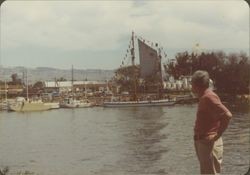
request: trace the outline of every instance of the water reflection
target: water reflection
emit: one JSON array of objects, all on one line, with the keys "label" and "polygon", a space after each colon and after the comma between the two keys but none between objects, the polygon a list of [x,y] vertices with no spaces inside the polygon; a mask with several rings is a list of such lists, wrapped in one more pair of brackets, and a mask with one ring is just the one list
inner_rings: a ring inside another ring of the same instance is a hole
[{"label": "water reflection", "polygon": [[164,173],[164,169],[155,169],[157,168],[156,164],[161,160],[163,154],[169,150],[160,143],[168,137],[160,131],[169,124],[162,120],[164,113],[161,107],[157,108],[149,108],[146,110],[138,110],[138,108],[130,111],[127,113],[129,120],[121,127],[126,128],[127,132],[123,136],[125,143],[124,148],[126,149],[124,157],[120,162],[123,168],[126,172],[138,174],[139,173],[157,173],[161,172]]}]

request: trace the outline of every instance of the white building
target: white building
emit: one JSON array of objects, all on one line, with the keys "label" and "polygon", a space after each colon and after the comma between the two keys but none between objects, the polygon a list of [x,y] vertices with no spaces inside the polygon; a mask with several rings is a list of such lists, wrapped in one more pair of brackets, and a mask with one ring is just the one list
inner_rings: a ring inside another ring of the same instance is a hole
[{"label": "white building", "polygon": [[192,86],[191,85],[191,76],[182,76],[177,80],[175,80],[172,76],[171,79],[168,80],[170,81],[164,82],[164,89],[175,90],[191,90]]},{"label": "white building", "polygon": [[45,81],[45,89],[52,89],[56,90],[60,93],[64,92],[68,92],[72,91],[73,88],[73,86],[76,91],[80,91],[80,89],[85,89],[90,91],[90,88],[96,87],[100,88],[97,90],[101,90],[105,88],[103,87],[107,87],[107,82],[103,81],[74,81],[72,87],[72,81]]}]

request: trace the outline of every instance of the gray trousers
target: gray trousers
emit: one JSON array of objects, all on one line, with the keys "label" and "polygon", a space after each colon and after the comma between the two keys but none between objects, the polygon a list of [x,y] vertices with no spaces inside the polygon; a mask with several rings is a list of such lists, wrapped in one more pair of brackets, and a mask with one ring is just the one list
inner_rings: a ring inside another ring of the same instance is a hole
[{"label": "gray trousers", "polygon": [[223,142],[221,136],[217,141],[213,142],[209,142],[205,140],[195,140],[194,142],[196,154],[198,158],[200,165],[200,173],[203,174],[219,174],[221,171],[221,167],[223,152]]}]

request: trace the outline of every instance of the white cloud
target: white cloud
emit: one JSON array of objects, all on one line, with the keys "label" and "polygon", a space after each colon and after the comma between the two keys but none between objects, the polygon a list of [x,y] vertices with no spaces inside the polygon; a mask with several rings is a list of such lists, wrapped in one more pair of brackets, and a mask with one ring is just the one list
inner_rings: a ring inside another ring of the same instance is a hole
[{"label": "white cloud", "polygon": [[[242,0],[228,1],[212,1],[208,0],[198,1],[116,1],[87,1],[5,1],[1,8],[1,37],[2,49],[6,49],[10,50],[24,46],[51,48],[67,51],[81,50],[95,52],[106,50],[116,50],[127,46],[132,29],[133,31],[149,40],[159,42],[168,52],[168,48],[192,48],[194,44],[198,42],[208,49],[222,49],[226,48],[243,49],[249,48],[249,8],[246,2]],[[127,40],[124,44],[125,37]]]},{"label": "white cloud", "polygon": [[[116,46],[119,35],[123,34],[132,28],[138,29],[138,31],[151,33],[156,36],[157,31],[162,31],[160,35],[168,32],[172,35],[175,33],[182,32],[186,35],[190,35],[190,29],[197,32],[203,33],[205,29],[212,30],[216,28],[221,28],[224,30],[230,30],[229,27],[233,30],[233,26],[241,22],[241,26],[246,26],[248,11],[246,4],[244,2],[232,1],[227,2],[223,1],[213,2],[215,1],[200,1],[202,2],[192,1],[186,4],[182,1],[159,1],[149,2],[141,6],[133,6],[132,1],[124,1],[120,2],[112,1],[51,1],[36,1],[32,2],[28,1],[6,1],[3,7],[2,17],[3,21],[3,33],[6,37],[6,45],[10,40],[9,46],[13,45],[14,40],[16,45],[25,43],[43,45],[54,47],[59,47],[71,49],[78,49],[85,48],[92,49],[98,43],[107,48]],[[162,29],[166,30],[165,33]]]},{"label": "white cloud", "polygon": [[125,12],[130,10],[132,3],[128,1],[118,3],[112,1],[107,4],[107,2],[101,2],[77,1],[71,2],[71,1],[60,3],[56,1],[51,2],[45,1],[42,2],[38,1],[33,2],[25,1],[23,2],[15,2],[5,3],[4,10],[2,14],[3,22],[3,37],[7,44],[2,46],[11,47],[26,44],[37,44],[43,46],[56,47],[60,47],[64,49],[79,49],[83,48],[90,49],[94,49],[97,45],[101,44],[103,48],[111,48],[116,46],[120,34],[125,31],[125,27],[121,19],[127,20],[128,16]]}]

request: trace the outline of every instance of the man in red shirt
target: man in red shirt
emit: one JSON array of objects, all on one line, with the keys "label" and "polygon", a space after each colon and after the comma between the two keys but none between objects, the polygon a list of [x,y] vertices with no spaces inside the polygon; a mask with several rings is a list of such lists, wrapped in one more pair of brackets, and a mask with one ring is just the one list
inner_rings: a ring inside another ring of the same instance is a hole
[{"label": "man in red shirt", "polygon": [[215,174],[220,173],[221,169],[222,156],[223,152],[223,144],[221,136],[226,129],[232,116],[231,112],[221,103],[220,99],[209,87],[209,74],[205,71],[201,71],[199,70],[194,73],[192,77],[192,91],[199,97],[199,101],[196,119],[194,130],[194,139],[195,149],[200,165],[200,174]]}]

